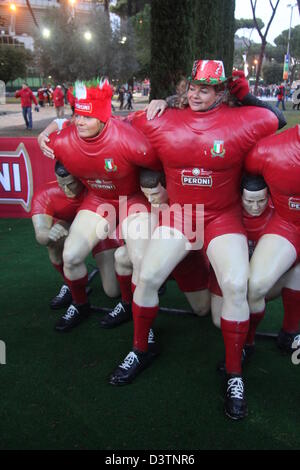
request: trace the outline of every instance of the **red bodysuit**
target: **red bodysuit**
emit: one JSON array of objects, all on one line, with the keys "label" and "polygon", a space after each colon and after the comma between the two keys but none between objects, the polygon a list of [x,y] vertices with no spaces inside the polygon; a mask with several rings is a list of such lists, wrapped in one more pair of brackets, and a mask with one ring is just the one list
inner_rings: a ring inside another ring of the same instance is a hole
[{"label": "red bodysuit", "polygon": [[254,107],[239,107],[231,108],[224,104],[208,112],[193,112],[189,107],[183,110],[173,109],[167,110],[162,117],[147,122],[145,113],[137,113],[131,120],[133,126],[143,131],[156,150],[164,168],[170,204],[193,204],[193,219],[196,219],[194,208],[196,204],[204,204],[204,234],[206,247],[213,238],[228,233],[245,233],[241,220],[240,197],[240,181],[244,158],[258,140],[267,135],[274,133],[278,126],[278,121],[275,115],[267,109]]},{"label": "red bodysuit", "polygon": [[289,240],[293,245],[297,251],[298,261],[300,258],[300,127],[299,125],[277,135],[266,138],[259,142],[246,158],[245,166],[248,172],[262,175],[267,183],[271,195],[275,210],[275,214],[265,228],[263,234],[277,234]]},{"label": "red bodysuit", "polygon": [[58,221],[60,219],[71,223],[76,215],[79,207],[85,197],[86,191],[82,191],[76,198],[69,198],[59,186],[57,182],[55,181],[49,183],[44,187],[36,192],[33,198],[32,205],[31,216],[41,214],[49,215]]},{"label": "red bodysuit", "polygon": [[60,132],[51,135],[49,145],[54,151],[56,158],[67,168],[70,173],[80,179],[89,190],[79,210],[89,210],[97,213],[111,222],[107,204],[112,205],[117,212],[119,208],[119,196],[127,196],[128,202],[126,209],[134,204],[144,204],[145,210],[149,209],[148,201],[140,191],[139,178],[139,167],[145,167],[155,170],[161,169],[161,165],[152,147],[143,134],[132,128],[129,124],[117,119],[111,118],[107,122],[102,132],[96,137],[89,139],[83,139],[79,137],[75,125],[70,126]]},{"label": "red bodysuit", "polygon": [[[265,228],[274,215],[274,208],[270,200],[268,205],[264,211],[260,216],[252,216],[243,209],[243,224],[246,230],[248,242],[249,254],[250,259],[258,242],[264,232]],[[210,292],[218,296],[222,296],[222,292],[220,288],[214,271],[212,267],[210,268],[209,283],[209,288]]]},{"label": "red bodysuit", "polygon": [[[87,191],[84,189],[80,194],[73,198],[67,197],[56,181],[54,181],[47,184],[46,187],[38,191],[33,198],[32,205],[31,216],[42,214],[51,216],[54,220],[53,223],[56,223],[59,219],[65,221],[71,224],[75,217],[86,195]],[[105,240],[101,240],[93,249],[93,253],[94,257],[97,253],[119,247],[120,243],[118,239],[106,238]]]}]

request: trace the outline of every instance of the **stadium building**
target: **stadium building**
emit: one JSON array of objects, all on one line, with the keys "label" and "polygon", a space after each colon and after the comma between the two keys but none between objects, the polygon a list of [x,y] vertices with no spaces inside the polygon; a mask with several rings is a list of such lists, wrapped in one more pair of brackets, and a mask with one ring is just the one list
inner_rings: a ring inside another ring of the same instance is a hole
[{"label": "stadium building", "polygon": [[[50,8],[60,8],[65,2],[70,10],[70,16],[75,15],[80,15],[84,22],[84,18],[95,6],[95,0],[5,0],[0,0],[0,43],[18,46],[23,44],[25,48],[34,50],[34,37],[38,32],[42,33],[46,23],[47,14]],[[102,2],[98,1],[98,7],[103,8]]]}]

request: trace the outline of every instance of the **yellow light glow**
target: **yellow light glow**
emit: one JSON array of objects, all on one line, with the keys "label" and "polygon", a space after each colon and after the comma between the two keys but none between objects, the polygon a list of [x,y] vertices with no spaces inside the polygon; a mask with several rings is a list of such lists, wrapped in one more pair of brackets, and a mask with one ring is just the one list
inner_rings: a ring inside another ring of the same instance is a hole
[{"label": "yellow light glow", "polygon": [[11,5],[10,3],[10,9],[12,12],[16,12],[16,5],[12,3]]},{"label": "yellow light glow", "polygon": [[48,28],[44,28],[42,32],[43,37],[45,38],[49,38],[51,34],[51,32]]},{"label": "yellow light glow", "polygon": [[84,34],[84,38],[88,41],[90,41],[92,38],[92,34],[88,31],[87,30]]}]

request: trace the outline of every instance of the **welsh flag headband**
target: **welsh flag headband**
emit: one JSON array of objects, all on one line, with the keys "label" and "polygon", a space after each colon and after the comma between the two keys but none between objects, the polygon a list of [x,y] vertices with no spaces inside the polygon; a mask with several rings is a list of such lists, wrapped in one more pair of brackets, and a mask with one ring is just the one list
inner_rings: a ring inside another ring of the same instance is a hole
[{"label": "welsh flag headband", "polygon": [[113,91],[108,79],[96,79],[88,82],[76,81],[75,84],[73,93],[75,97],[75,114],[96,118],[105,123],[111,116],[111,102]]}]

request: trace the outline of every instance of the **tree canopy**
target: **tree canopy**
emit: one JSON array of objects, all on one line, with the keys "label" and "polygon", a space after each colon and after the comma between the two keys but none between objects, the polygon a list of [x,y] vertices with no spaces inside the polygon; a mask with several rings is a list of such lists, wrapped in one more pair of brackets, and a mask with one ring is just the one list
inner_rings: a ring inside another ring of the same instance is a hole
[{"label": "tree canopy", "polygon": [[[85,23],[76,17],[72,18],[67,8],[62,8],[58,11],[54,9],[49,10],[47,26],[52,32],[50,40],[39,36],[36,40],[37,51],[42,72],[45,76],[50,74],[57,81],[73,81],[78,78],[85,79],[100,75],[107,75],[112,78],[117,77],[125,80],[129,78],[137,65],[135,58],[133,38],[127,28],[124,29],[124,23],[112,30],[109,18],[102,8],[96,8],[86,19]],[[91,34],[90,40],[84,39],[84,33],[88,30]],[[121,40],[126,35],[126,41]]]},{"label": "tree canopy", "polygon": [[17,46],[2,44],[0,46],[0,75],[1,79],[6,83],[11,80],[14,80],[19,77],[25,77],[27,74],[27,69],[31,64],[33,59],[31,52],[25,49],[21,46]]}]

